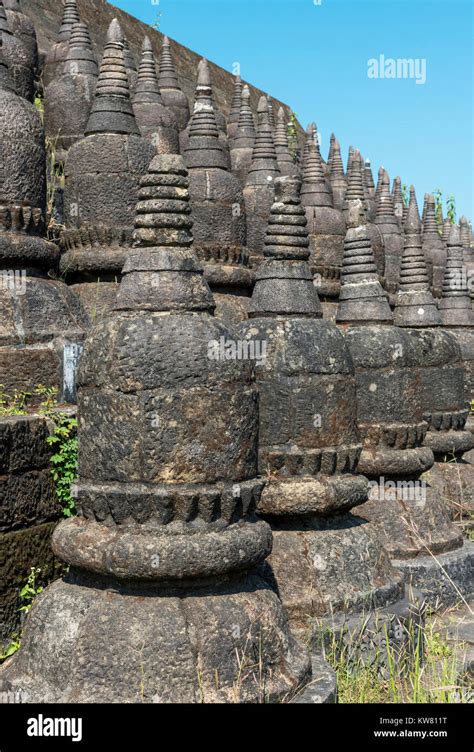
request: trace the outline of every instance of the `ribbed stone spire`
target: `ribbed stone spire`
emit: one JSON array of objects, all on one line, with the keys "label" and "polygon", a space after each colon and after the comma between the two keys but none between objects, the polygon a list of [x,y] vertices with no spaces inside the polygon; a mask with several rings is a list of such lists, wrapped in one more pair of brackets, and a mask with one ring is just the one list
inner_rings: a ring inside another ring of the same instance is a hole
[{"label": "ribbed stone spire", "polygon": [[[136,211],[135,230],[133,234],[133,244],[138,250],[130,252],[123,270],[123,277],[117,298],[115,310],[170,311],[213,311],[215,306],[211,293],[202,275],[202,271],[191,248],[193,237],[191,231],[193,224],[189,199],[187,170],[180,155],[168,155],[164,157],[160,155],[151,162],[147,173],[142,179]],[[156,281],[157,277],[160,281],[158,295]]]},{"label": "ribbed stone spire", "polygon": [[176,154],[180,152],[178,127],[176,117],[172,109],[164,105],[158,83],[155,60],[152,45],[148,37],[145,37],[142,46],[142,55],[133,100],[133,105],[136,121],[142,136],[152,143],[159,154]]},{"label": "ribbed stone spire", "polygon": [[288,132],[287,123],[285,113],[282,107],[280,106],[277,117],[277,125],[275,131],[275,137],[274,139],[277,156],[278,165],[282,176],[287,175],[298,175],[298,168],[293,159],[289,151]]},{"label": "ribbed stone spire", "polygon": [[394,311],[394,322],[396,326],[417,328],[437,326],[441,324],[441,319],[429,286],[425,257],[423,253],[421,233],[422,227],[418,211],[414,187],[410,186],[410,202],[405,225],[404,246],[400,275],[400,284]]},{"label": "ribbed stone spire", "polygon": [[303,170],[303,183],[301,191],[301,195],[306,206],[309,199],[309,194],[311,194],[311,206],[325,206],[332,207],[332,199],[326,182],[321,155],[317,138],[317,132],[315,124],[312,124],[314,128],[307,133],[306,153],[306,157]]},{"label": "ribbed stone spire", "polygon": [[245,185],[249,169],[252,161],[252,157],[256,134],[254,119],[250,104],[250,91],[248,86],[244,85],[242,91],[240,114],[235,137],[230,143],[230,151],[232,171],[239,179],[241,186]]},{"label": "ribbed stone spire", "polygon": [[142,55],[139,67],[136,87],[134,99],[134,103],[142,101],[153,102],[163,104],[159,87],[155,61],[152,46],[149,37],[145,36],[142,45]]},{"label": "ribbed stone spire", "polygon": [[393,318],[387,296],[379,281],[377,267],[366,222],[366,212],[361,199],[348,201],[347,218],[348,227],[345,239],[341,278],[340,300],[336,320],[339,324],[392,324]]},{"label": "ribbed stone spire", "polygon": [[378,172],[378,177],[377,184],[375,192],[375,206],[378,207],[379,198],[382,188],[382,187],[386,181],[386,172],[383,166],[380,166]]},{"label": "ribbed stone spire", "polygon": [[177,118],[178,126],[180,131],[184,130],[188,124],[190,114],[189,109],[189,104],[186,96],[181,89],[176,72],[171,52],[170,42],[168,37],[164,35],[160,59],[158,83],[163,100],[166,106],[172,107]]},{"label": "ribbed stone spire", "polygon": [[402,226],[403,216],[403,208],[404,204],[403,199],[401,178],[398,176],[394,178],[392,194],[393,200],[394,212],[398,223],[400,227]]},{"label": "ribbed stone spire", "polygon": [[227,134],[230,140],[234,138],[237,132],[241,109],[242,100],[243,83],[239,74],[234,77],[233,94],[230,113],[227,124]]},{"label": "ribbed stone spire", "polygon": [[136,122],[130,97],[129,80],[124,62],[123,49],[123,35],[118,21],[114,19],[109,26],[105,48],[96,89],[95,96],[85,134],[89,135],[95,133],[117,133],[141,135]]},{"label": "ribbed stone spire", "polygon": [[422,214],[422,219],[421,219],[423,227],[423,232],[426,218],[428,203],[429,198],[429,194],[425,192],[424,197],[423,207]]},{"label": "ribbed stone spire", "polygon": [[269,122],[273,130],[274,130],[276,125],[275,121],[275,117],[274,113],[273,104],[270,98],[267,98],[268,102],[268,106]]},{"label": "ribbed stone spire", "polygon": [[220,141],[216,118],[213,106],[211,81],[208,61],[204,59],[199,62],[197,85],[195,98],[194,111],[190,122],[188,143],[184,151],[184,157],[188,168],[197,167],[219,167],[226,170],[228,166],[225,154]]},{"label": "ribbed stone spire", "polygon": [[435,211],[435,200],[433,194],[427,194],[425,204],[425,214],[423,222],[423,249],[427,264],[429,282],[435,297],[441,298],[447,254],[446,247],[439,234]]},{"label": "ribbed stone spire", "polygon": [[350,158],[348,163],[347,186],[343,207],[344,213],[348,216],[350,206],[350,202],[359,200],[362,202],[362,206],[367,216],[367,208],[363,182],[361,164],[360,154],[357,150]]},{"label": "ribbed stone spire", "polygon": [[447,218],[445,218],[443,222],[442,237],[443,242],[447,244],[448,241],[451,233],[452,223],[448,216]]},{"label": "ribbed stone spire", "polygon": [[463,263],[463,249],[459,225],[452,225],[447,248],[447,260],[443,285],[443,296],[439,303],[440,312],[443,325],[451,327],[472,326],[474,322],[470,297],[468,289],[467,270]]},{"label": "ribbed stone spire", "polygon": [[353,158],[355,153],[355,149],[351,144],[349,147],[348,154],[348,158],[346,168],[346,175],[349,176],[350,169],[351,169]]},{"label": "ribbed stone spire", "polygon": [[310,255],[309,241],[305,211],[300,200],[301,180],[295,176],[284,176],[275,180],[275,202],[271,209],[264,247],[265,262],[259,267],[249,312],[250,318],[263,316],[286,315],[322,317],[321,308],[311,272],[307,263]]},{"label": "ribbed stone spire", "polygon": [[342,211],[343,207],[347,183],[346,177],[344,174],[344,170],[339,141],[335,137],[332,147],[332,154],[330,162],[330,180],[332,191],[334,208]]},{"label": "ribbed stone spire", "polygon": [[269,177],[275,178],[279,176],[280,172],[277,161],[273,132],[270,121],[267,97],[263,96],[259,99],[258,110],[258,114],[259,124],[257,130],[255,143],[252,158],[252,163],[248,174],[247,183],[250,184],[259,179],[259,174],[264,173],[267,181]]},{"label": "ribbed stone spire", "polygon": [[332,161],[334,153],[334,149],[336,141],[336,137],[334,133],[331,133],[330,138],[330,144],[327,163],[329,170],[331,169]]},{"label": "ribbed stone spire", "polygon": [[461,244],[463,248],[470,248],[469,227],[469,222],[465,216],[461,216],[459,221],[460,233],[460,238]]},{"label": "ribbed stone spire", "polygon": [[305,164],[308,153],[310,142],[315,142],[316,134],[316,124],[313,122],[309,123],[306,129],[306,134],[304,147],[302,161],[303,169]]},{"label": "ribbed stone spire", "polygon": [[245,184],[244,195],[247,218],[247,244],[252,265],[258,265],[262,257],[265,237],[269,214],[274,201],[274,180],[280,175],[274,142],[273,131],[269,121],[268,100],[263,95],[258,102],[258,120],[257,133],[252,154],[252,160]]},{"label": "ribbed stone spire", "polygon": [[98,75],[98,65],[92,47],[88,24],[81,22],[77,22],[72,26],[69,44],[69,48],[64,69],[64,73],[71,75],[83,74]]},{"label": "ribbed stone spire", "polygon": [[369,219],[373,221],[376,214],[376,209],[375,188],[370,160],[365,159],[362,174],[364,188]]},{"label": "ribbed stone spire", "polygon": [[80,21],[80,18],[76,0],[65,0],[61,26],[58,37],[60,42],[67,41],[70,39],[72,28],[74,24]]},{"label": "ribbed stone spire", "polygon": [[375,223],[383,237],[385,262],[384,267],[385,287],[389,294],[394,295],[397,293],[399,287],[401,260],[404,248],[402,233],[394,212],[393,197],[390,191],[390,179],[387,171],[385,169],[382,176],[375,220]]}]

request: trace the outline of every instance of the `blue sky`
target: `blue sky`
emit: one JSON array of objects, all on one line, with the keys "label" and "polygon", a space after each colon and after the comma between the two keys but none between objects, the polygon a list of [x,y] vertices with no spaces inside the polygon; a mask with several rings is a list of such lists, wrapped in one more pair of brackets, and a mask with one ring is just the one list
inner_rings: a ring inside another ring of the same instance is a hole
[{"label": "blue sky", "polygon": [[[113,4],[152,25],[160,14],[160,29],[174,39],[230,71],[235,62],[240,63],[242,77],[290,105],[304,126],[314,119],[321,133],[323,153],[326,157],[331,130],[335,132],[341,143],[345,161],[349,144],[359,148],[364,156],[371,159],[375,178],[380,163],[388,170],[391,178],[399,174],[405,183],[415,185],[420,205],[425,193],[440,188],[444,196],[455,195],[458,216],[474,217],[473,181],[474,171],[473,144],[473,0],[248,0],[116,0]],[[381,54],[387,59],[411,59],[418,62],[420,76],[426,64],[426,82],[418,85],[415,78],[369,78],[367,61],[380,59]]]}]

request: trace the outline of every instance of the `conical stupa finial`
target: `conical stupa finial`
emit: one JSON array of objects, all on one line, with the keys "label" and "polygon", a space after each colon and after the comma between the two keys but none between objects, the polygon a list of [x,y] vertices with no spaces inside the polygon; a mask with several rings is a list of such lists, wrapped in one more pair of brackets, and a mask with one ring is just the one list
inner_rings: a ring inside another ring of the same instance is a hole
[{"label": "conical stupa finial", "polygon": [[463,248],[470,248],[469,227],[469,223],[467,218],[464,215],[459,218],[460,238],[461,244]]},{"label": "conical stupa finial", "polygon": [[159,69],[159,75],[158,79],[160,90],[167,89],[175,89],[181,91],[172,56],[169,38],[166,35],[163,39]]},{"label": "conical stupa finial", "polygon": [[69,42],[69,47],[64,68],[64,73],[72,75],[85,74],[96,76],[98,75],[98,65],[93,50],[89,29],[86,23],[82,22],[76,22],[72,27]]},{"label": "conical stupa finial", "polygon": [[[182,157],[178,155],[159,155],[152,160],[147,173],[141,180],[133,237],[134,248],[127,258],[123,271],[123,277],[117,298],[116,310],[143,310],[156,311],[185,310],[204,310],[213,311],[215,306],[211,293],[192,249],[193,238],[191,232],[192,222],[188,188],[188,174]],[[159,277],[160,285],[155,284]]]},{"label": "conical stupa finial", "polygon": [[233,91],[230,114],[228,120],[228,134],[231,138],[235,137],[240,116],[242,101],[243,84],[240,75],[237,74],[234,78]]},{"label": "conical stupa finial", "polygon": [[425,200],[423,224],[423,235],[425,236],[435,234],[438,236],[438,228],[436,220],[435,201],[433,194],[425,194],[426,200]]},{"label": "conical stupa finial", "polygon": [[[332,207],[332,199],[326,182],[322,160],[317,137],[317,129],[314,123],[314,132],[307,133],[307,154],[303,171],[303,185],[300,193],[306,198],[304,202],[306,206],[325,206]],[[308,199],[310,193],[311,195],[311,201]]]},{"label": "conical stupa finial", "polygon": [[[366,211],[363,199],[357,198],[345,202],[348,227],[345,239],[342,267],[340,300],[336,320],[339,324],[380,324],[391,324],[393,319],[387,296],[380,283],[375,262],[375,258],[366,224]],[[353,169],[360,171],[360,161],[355,153]]]},{"label": "conical stupa finial", "polygon": [[252,183],[256,177],[258,173],[263,172],[267,174],[267,178],[279,177],[280,171],[278,165],[273,133],[269,120],[268,101],[266,96],[262,96],[259,101],[258,106],[258,124],[255,142],[252,155],[252,161],[246,182]]},{"label": "conical stupa finial", "polygon": [[452,224],[447,246],[447,259],[444,276],[442,294],[439,306],[443,326],[461,327],[472,326],[474,322],[470,297],[468,290],[467,270],[463,262],[464,255],[459,225]]},{"label": "conical stupa finial", "polygon": [[259,268],[256,277],[256,282],[248,314],[251,318],[280,315],[314,317],[321,318],[321,308],[311,272],[307,262],[310,255],[306,215],[300,199],[301,180],[295,176],[286,176],[275,179],[275,201],[271,209],[265,240],[264,252],[265,260]]},{"label": "conical stupa finial", "polygon": [[385,221],[386,217],[391,219],[395,217],[394,210],[393,197],[390,191],[390,181],[388,173],[384,168],[380,184],[380,190],[378,196],[376,211],[376,222]]},{"label": "conical stupa finial", "polygon": [[443,222],[442,238],[443,242],[447,244],[448,241],[450,236],[452,224],[450,219],[448,216]]},{"label": "conical stupa finial", "polygon": [[240,140],[255,139],[256,132],[253,114],[250,105],[250,91],[248,86],[244,84],[242,91],[240,114],[235,138],[233,146],[234,147],[238,148]]},{"label": "conical stupa finial", "polygon": [[95,133],[112,133],[141,135],[136,123],[130,98],[129,81],[123,55],[123,35],[117,19],[113,19],[108,29],[107,38],[91,111],[85,131],[86,136]]},{"label": "conical stupa finial", "polygon": [[199,167],[209,168],[216,167],[228,170],[227,163],[222,145],[219,139],[219,133],[213,104],[211,79],[209,65],[207,59],[202,59],[199,64],[194,109],[189,128],[189,140],[184,152],[186,164],[189,169]]},{"label": "conical stupa finial", "polygon": [[142,54],[139,67],[134,97],[134,102],[154,102],[163,104],[158,83],[155,60],[152,45],[149,38],[145,35],[142,45]]},{"label": "conical stupa finial", "polygon": [[441,318],[430,289],[426,262],[422,247],[421,226],[414,187],[410,186],[410,200],[405,225],[404,248],[401,264],[399,291],[397,295],[394,313],[394,324],[402,327],[423,328],[441,325]]},{"label": "conical stupa finial", "polygon": [[331,178],[344,178],[344,168],[341,153],[341,149],[339,141],[335,137],[332,147],[332,154],[330,162],[330,168]]},{"label": "conical stupa finial", "polygon": [[348,216],[350,202],[360,200],[364,211],[367,212],[367,208],[364,188],[362,174],[362,162],[360,152],[356,150],[353,154],[350,163],[348,178],[347,189],[345,195],[343,209],[345,215]]},{"label": "conical stupa finial", "polygon": [[327,163],[330,170],[332,162],[334,152],[334,148],[336,140],[336,137],[334,133],[331,133],[330,138],[330,145],[328,154],[328,158]]},{"label": "conical stupa finial", "polygon": [[275,130],[274,140],[278,164],[282,175],[295,175],[298,173],[298,169],[290,153],[289,146],[287,120],[284,110],[281,106],[277,114],[277,124]]},{"label": "conical stupa finial", "polygon": [[69,40],[73,24],[79,22],[80,18],[76,0],[65,0],[61,26],[59,31],[58,40],[61,42]]}]

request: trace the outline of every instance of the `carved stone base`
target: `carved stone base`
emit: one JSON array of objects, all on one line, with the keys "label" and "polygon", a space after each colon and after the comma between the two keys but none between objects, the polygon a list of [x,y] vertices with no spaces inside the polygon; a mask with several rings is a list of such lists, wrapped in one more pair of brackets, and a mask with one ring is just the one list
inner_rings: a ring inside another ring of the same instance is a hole
[{"label": "carved stone base", "polygon": [[262,567],[264,575],[278,593],[287,612],[293,629],[304,630],[308,628],[312,619],[338,612],[355,613],[396,602],[403,596],[403,577],[392,565],[388,553],[382,548],[376,527],[355,515],[348,514],[324,520],[313,517],[307,521],[295,519],[294,523],[272,523],[274,540],[272,553]]},{"label": "carved stone base", "polygon": [[215,584],[208,588],[176,591],[140,586],[124,588],[117,583],[108,585],[70,573],[66,579],[57,581],[36,599],[27,621],[20,652],[6,663],[0,671],[0,691],[12,691],[21,687],[27,702],[105,703],[110,702],[148,703],[190,703],[274,702],[288,699],[310,680],[310,662],[307,650],[290,635],[279,599],[257,575],[249,575]]}]

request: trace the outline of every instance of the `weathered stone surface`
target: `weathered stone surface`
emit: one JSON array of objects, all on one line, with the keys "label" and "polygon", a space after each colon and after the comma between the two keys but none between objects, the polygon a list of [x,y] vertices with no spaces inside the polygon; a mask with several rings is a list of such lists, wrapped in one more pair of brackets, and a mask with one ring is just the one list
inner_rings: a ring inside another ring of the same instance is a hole
[{"label": "weathered stone surface", "polygon": [[51,536],[57,522],[49,522],[42,524],[11,531],[0,534],[0,640],[3,644],[7,644],[15,632],[19,629],[21,620],[19,594],[29,575],[32,567],[38,567],[42,570],[41,582],[45,583],[51,579],[59,572],[60,566],[52,551],[51,544]]},{"label": "weathered stone surface", "polygon": [[447,244],[447,258],[442,291],[442,297],[439,304],[442,322],[445,327],[473,327],[474,319],[471,306],[471,302],[468,290],[468,284],[466,270],[463,257],[463,248],[459,226],[452,225]]},{"label": "weathered stone surface", "polygon": [[269,119],[268,98],[262,97],[259,102],[258,111],[258,121],[256,138],[252,154],[252,162],[248,173],[244,190],[244,195],[247,219],[247,245],[252,265],[257,265],[262,261],[267,224],[275,194],[274,181],[280,174],[276,156],[273,132]]},{"label": "weathered stone surface", "polygon": [[278,164],[282,176],[287,175],[293,176],[299,174],[299,168],[290,153],[288,139],[288,126],[284,110],[280,107],[277,117],[277,124],[275,130],[275,146]]},{"label": "weathered stone surface", "polygon": [[246,182],[248,173],[252,162],[252,156],[255,143],[256,134],[253,114],[250,105],[250,91],[248,86],[244,84],[242,92],[240,113],[235,136],[230,142],[230,149],[231,165],[233,173],[237,176],[242,187],[244,187]]},{"label": "weathered stone surface", "polygon": [[323,298],[337,299],[340,288],[340,277],[346,225],[342,212],[337,210],[333,207],[332,198],[325,178],[322,159],[317,141],[315,128],[315,137],[312,132],[308,136],[307,152],[303,172],[303,182],[301,190],[301,200],[305,209],[311,249],[310,268],[314,275],[315,281],[319,296]]},{"label": "weathered stone surface", "polygon": [[[22,685],[29,701],[110,702],[240,702],[277,701],[296,691],[311,676],[308,652],[291,636],[279,599],[253,570],[271,550],[271,530],[254,514],[263,483],[256,478],[258,410],[251,363],[209,358],[209,344],[231,333],[213,317],[214,300],[190,247],[192,242],[187,173],[181,156],[155,156],[145,183],[155,187],[154,198],[141,197],[136,210],[135,251],[128,256],[114,314],[94,327],[81,361],[79,404],[79,480],[76,487],[79,515],[57,527],[53,544],[55,552],[72,567],[69,576],[49,587],[35,603],[28,620],[21,651],[0,671],[2,688]],[[253,664],[242,674],[241,666],[249,654]],[[117,663],[118,651],[126,657]]]},{"label": "weathered stone surface", "polygon": [[390,182],[388,174],[384,169],[383,179],[376,209],[375,223],[383,237],[384,253],[384,267],[385,287],[388,292],[393,295],[398,291],[400,280],[400,267],[404,247],[402,234],[395,213],[393,199],[390,189]]},{"label": "weathered stone surface", "polygon": [[435,213],[435,201],[433,195],[428,194],[426,198],[426,206],[425,215],[423,218],[423,250],[427,264],[428,276],[433,295],[437,298],[441,298],[447,255],[446,247],[438,231]]},{"label": "weathered stone surface", "polygon": [[449,510],[454,521],[467,530],[474,528],[474,475],[473,454],[472,450],[456,461],[436,462],[432,468],[421,477],[438,492],[442,502]]},{"label": "weathered stone surface", "polygon": [[34,93],[34,82],[35,70],[32,64],[30,49],[24,44],[20,36],[14,32],[7,16],[3,0],[0,0],[0,32],[3,42],[2,50],[9,67],[10,73],[16,93],[23,97],[29,101],[33,101]]},{"label": "weathered stone surface", "polygon": [[[90,297],[90,284],[99,282],[106,287],[111,284],[114,290],[129,250],[140,181],[156,151],[153,145],[140,136],[131,103],[128,77],[124,63],[122,30],[115,19],[109,28],[108,37],[94,99],[84,138],[73,145],[69,151],[65,167],[66,184],[64,197],[65,229],[60,237],[63,251],[60,268],[81,298],[84,289],[86,305]],[[108,299],[112,296],[104,290]]]},{"label": "weathered stone surface", "polygon": [[228,170],[227,156],[220,139],[212,99],[212,89],[207,61],[202,61],[199,71],[194,112],[189,127],[189,136],[184,154],[184,158],[189,170],[189,190],[193,221],[194,248],[204,268],[204,274],[212,290],[229,295],[228,307],[232,307],[231,321],[238,321],[242,309],[239,298],[243,296],[250,296],[253,283],[253,274],[248,267],[248,255],[245,247],[247,237],[246,216],[244,198],[238,179]]},{"label": "weathered stone surface", "polygon": [[441,324],[441,318],[430,290],[426,263],[422,247],[421,226],[414,188],[410,187],[410,201],[405,223],[404,248],[400,272],[400,282],[398,294],[395,301],[394,322],[396,326],[419,328],[417,327],[437,326]]},{"label": "weathered stone surface", "polygon": [[342,212],[347,184],[346,177],[344,173],[344,169],[341,154],[341,150],[339,142],[336,138],[333,145],[333,150],[330,162],[330,179],[334,208]]},{"label": "weathered stone surface", "polygon": [[384,249],[383,237],[378,227],[370,220],[367,200],[362,177],[362,159],[359,151],[354,151],[352,157],[350,157],[346,176],[347,180],[347,187],[344,198],[343,211],[344,216],[347,222],[349,218],[349,214],[350,206],[353,201],[360,200],[365,212],[365,219],[364,223],[367,227],[372,248],[380,280],[383,283],[385,274],[384,261],[385,256]]},{"label": "weathered stone surface", "polygon": [[394,564],[403,572],[409,585],[422,590],[427,603],[437,608],[441,606],[447,607],[459,603],[460,597],[467,598],[473,597],[474,545],[473,541],[465,541],[463,546],[453,551],[434,557],[429,555],[406,560],[394,560]]},{"label": "weathered stone surface", "polygon": [[55,145],[57,161],[64,160],[70,147],[84,136],[94,96],[98,75],[98,64],[92,48],[88,27],[85,23],[78,22],[72,25],[67,55],[63,68],[45,89],[44,100],[46,134]]},{"label": "weathered stone surface", "polygon": [[177,118],[173,110],[164,105],[158,83],[155,60],[151,43],[148,37],[145,36],[142,49],[142,56],[137,79],[133,101],[134,114],[142,136],[152,143],[158,154],[179,153],[179,138]]},{"label": "weathered stone surface", "polygon": [[300,181],[292,176],[275,180],[276,199],[271,211],[265,243],[265,260],[258,271],[248,320],[239,329],[247,341],[266,344],[265,357],[255,365],[260,395],[259,472],[267,481],[258,505],[259,514],[271,522],[274,533],[274,547],[264,571],[281,597],[293,625],[302,629],[310,617],[343,609],[345,604],[356,610],[369,599],[390,602],[400,596],[401,581],[383,550],[372,527],[345,513],[367,499],[367,480],[356,474],[361,447],[356,424],[354,365],[343,337],[334,325],[320,319],[321,309],[307,261],[310,254],[306,214],[299,197]]},{"label": "weathered stone surface", "polygon": [[46,87],[55,80],[58,75],[61,75],[64,64],[66,62],[71,34],[73,26],[81,20],[76,0],[65,0],[62,12],[62,19],[57,38],[54,39],[54,43],[48,47],[45,59],[42,73],[44,86]]}]

